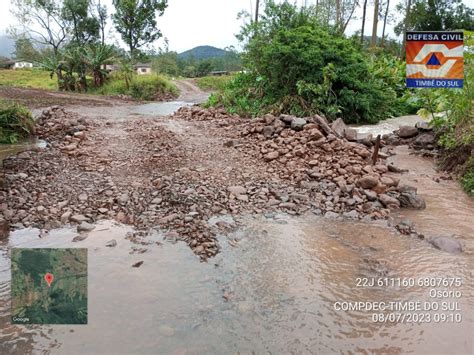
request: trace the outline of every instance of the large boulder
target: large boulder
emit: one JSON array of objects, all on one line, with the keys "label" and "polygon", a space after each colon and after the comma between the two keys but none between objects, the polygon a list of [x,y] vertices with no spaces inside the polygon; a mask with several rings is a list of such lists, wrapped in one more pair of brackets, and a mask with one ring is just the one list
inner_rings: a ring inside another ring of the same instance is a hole
[{"label": "large boulder", "polygon": [[291,128],[296,131],[302,131],[307,123],[307,122],[304,118],[300,118],[296,117],[291,121]]},{"label": "large boulder", "polygon": [[378,185],[379,182],[377,177],[370,175],[365,175],[357,181],[357,185],[362,188],[365,189],[371,189]]},{"label": "large boulder", "polygon": [[331,126],[332,130],[336,133],[337,136],[341,138],[345,137],[345,130],[348,128],[342,119],[343,118],[339,118],[333,122]]},{"label": "large boulder", "polygon": [[434,129],[430,126],[429,122],[424,121],[420,121],[415,124],[415,126],[416,128],[421,131],[431,131]]},{"label": "large boulder", "polygon": [[424,199],[415,192],[413,191],[407,191],[401,193],[398,198],[400,202],[401,207],[413,209],[425,209],[426,207],[426,203]]},{"label": "large boulder", "polygon": [[405,138],[403,139],[410,138],[417,136],[419,132],[417,128],[412,126],[401,126],[398,131],[397,133],[400,138]]},{"label": "large boulder", "polygon": [[423,133],[418,136],[413,143],[413,147],[414,147],[418,149],[434,149],[436,142],[435,136],[433,132],[429,132],[427,133]]},{"label": "large boulder", "polygon": [[463,250],[462,244],[453,236],[451,237],[444,236],[440,236],[438,237],[434,237],[430,239],[429,240],[430,243],[436,248],[440,250],[447,251],[445,252],[456,254],[461,253]]},{"label": "large boulder", "polygon": [[322,116],[316,115],[312,117],[312,118],[315,124],[317,124],[319,127],[326,135],[333,134],[333,132],[326,118]]},{"label": "large boulder", "polygon": [[392,209],[396,209],[400,207],[400,203],[397,199],[390,196],[386,194],[381,194],[379,197],[379,201],[386,207]]},{"label": "large boulder", "polygon": [[358,137],[358,133],[356,129],[352,128],[346,128],[344,131],[344,135],[346,139],[352,142],[353,142],[357,141]]}]

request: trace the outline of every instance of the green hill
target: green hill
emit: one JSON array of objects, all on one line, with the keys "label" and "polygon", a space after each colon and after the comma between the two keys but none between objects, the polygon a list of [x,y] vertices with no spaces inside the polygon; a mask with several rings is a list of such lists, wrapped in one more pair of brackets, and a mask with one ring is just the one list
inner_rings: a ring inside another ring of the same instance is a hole
[{"label": "green hill", "polygon": [[178,54],[178,57],[185,60],[193,56],[195,60],[201,60],[213,58],[220,58],[225,56],[228,52],[222,49],[210,46],[199,46],[189,50]]}]

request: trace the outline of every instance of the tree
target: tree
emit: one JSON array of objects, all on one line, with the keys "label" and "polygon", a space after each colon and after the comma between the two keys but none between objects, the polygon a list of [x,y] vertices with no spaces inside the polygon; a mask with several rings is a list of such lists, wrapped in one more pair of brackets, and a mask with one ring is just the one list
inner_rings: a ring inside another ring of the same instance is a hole
[{"label": "tree", "polygon": [[315,13],[310,8],[302,9],[287,2],[279,4],[268,1],[258,23],[244,25],[239,37],[243,42],[245,51],[243,56],[246,72],[238,74],[229,85],[228,90],[220,99],[226,107],[230,107],[236,112],[254,115],[270,112],[274,114],[287,113],[302,117],[321,112],[331,119],[341,117],[350,122],[376,121],[386,116],[397,96],[391,89],[387,89],[371,68],[366,55],[354,42],[337,33],[333,29],[322,26],[317,20]]},{"label": "tree", "polygon": [[130,58],[134,61],[140,49],[158,39],[162,36],[161,31],[157,28],[156,15],[161,16],[164,12],[167,6],[167,0],[113,0],[116,12],[112,15],[116,30],[120,33],[123,40],[128,45]]},{"label": "tree", "polygon": [[111,46],[99,44],[100,45],[90,46],[85,49],[85,53],[84,58],[86,64],[92,73],[93,79],[93,85],[97,88],[103,86],[107,73],[105,69],[106,64],[110,64],[113,61],[115,52],[113,47]]},{"label": "tree", "polygon": [[213,65],[212,64],[210,60],[204,60],[200,61],[196,69],[196,76],[201,77],[208,75],[212,70]]},{"label": "tree", "polygon": [[361,34],[361,38],[360,40],[362,44],[364,41],[365,24],[366,20],[366,16],[367,2],[369,0],[364,0],[363,11],[362,21]]},{"label": "tree", "polygon": [[28,61],[33,62],[39,61],[41,56],[40,52],[34,47],[32,41],[28,38],[24,36],[21,36],[15,39],[15,46],[14,57],[18,60],[24,60]]},{"label": "tree", "polygon": [[72,43],[76,45],[83,46],[88,43],[94,42],[98,39],[99,33],[99,20],[91,15],[90,10],[91,5],[90,0],[64,0],[63,7],[62,16],[65,21],[71,24],[72,32]]},{"label": "tree", "polygon": [[320,24],[330,27],[334,27],[337,33],[343,34],[352,18],[356,8],[358,7],[358,0],[322,0],[315,3],[317,4],[310,6],[304,6],[303,9],[309,9]]},{"label": "tree", "polygon": [[375,47],[377,43],[377,32],[379,17],[379,1],[381,0],[374,0],[374,8],[373,25],[371,41],[371,47]]},{"label": "tree", "polygon": [[259,14],[260,0],[256,0],[256,7],[255,18],[255,22],[258,23]]},{"label": "tree", "polygon": [[470,31],[474,30],[474,9],[463,4],[462,0],[407,0],[407,2],[402,2],[397,5],[397,12],[406,13],[406,17],[395,26],[395,33],[399,35],[406,31],[414,30],[415,31],[429,31],[466,30]]},{"label": "tree", "polygon": [[387,21],[389,10],[390,4],[390,0],[387,0],[386,9],[384,16],[383,29],[382,35],[381,46],[384,47],[385,39],[385,34]]},{"label": "tree", "polygon": [[[64,45],[68,38],[68,34],[70,29],[70,24],[63,16],[63,0],[12,0],[12,8],[11,12],[18,20],[23,31],[18,34],[26,37],[35,42],[46,45],[50,45],[53,49],[55,55],[58,55],[59,49]],[[12,35],[18,32],[10,29]]]},{"label": "tree", "polygon": [[105,45],[105,30],[107,22],[108,16],[107,12],[107,8],[106,6],[101,4],[101,0],[96,0],[96,2],[94,2],[95,12],[96,10],[96,15],[95,15],[98,21],[101,43],[103,45]]}]

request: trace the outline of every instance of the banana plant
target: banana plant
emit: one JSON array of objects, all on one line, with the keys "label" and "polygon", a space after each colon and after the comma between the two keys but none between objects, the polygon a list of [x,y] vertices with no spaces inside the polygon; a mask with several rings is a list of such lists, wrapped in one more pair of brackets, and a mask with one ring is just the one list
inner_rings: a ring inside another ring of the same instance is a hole
[{"label": "banana plant", "polygon": [[105,65],[113,62],[114,58],[114,50],[112,46],[99,44],[90,46],[85,49],[85,54],[84,58],[87,65],[89,69],[92,73],[93,79],[93,83],[94,87],[98,88],[103,86],[106,77],[108,73],[106,69],[105,70]]}]

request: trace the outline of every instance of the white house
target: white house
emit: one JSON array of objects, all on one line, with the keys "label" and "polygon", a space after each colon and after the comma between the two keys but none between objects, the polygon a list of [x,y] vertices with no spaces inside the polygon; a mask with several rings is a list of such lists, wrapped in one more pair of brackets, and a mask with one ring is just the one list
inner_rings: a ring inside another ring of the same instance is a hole
[{"label": "white house", "polygon": [[152,73],[152,68],[150,63],[137,63],[135,66],[136,71],[138,75],[147,75]]},{"label": "white house", "polygon": [[29,68],[33,68],[33,63],[24,61],[18,61],[14,63],[13,68],[14,69],[20,69]]}]

